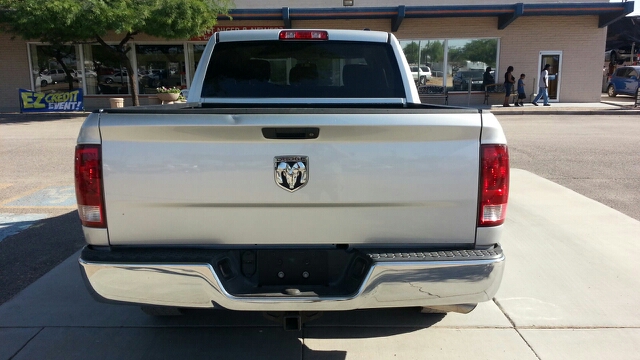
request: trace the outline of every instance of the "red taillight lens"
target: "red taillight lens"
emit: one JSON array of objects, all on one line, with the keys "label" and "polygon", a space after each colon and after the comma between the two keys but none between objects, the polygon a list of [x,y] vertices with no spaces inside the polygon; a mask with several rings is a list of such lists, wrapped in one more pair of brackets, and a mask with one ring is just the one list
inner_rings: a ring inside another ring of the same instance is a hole
[{"label": "red taillight lens", "polygon": [[326,31],[308,30],[284,30],[279,33],[279,39],[282,40],[328,40],[328,34]]},{"label": "red taillight lens", "polygon": [[102,181],[101,149],[99,145],[77,145],[75,153],[75,184],[78,207],[78,212],[83,225],[89,227],[106,227],[105,211],[104,207]]},{"label": "red taillight lens", "polygon": [[506,216],[509,187],[509,159],[507,145],[481,145],[480,190],[480,198],[478,226],[494,226],[503,224]]}]

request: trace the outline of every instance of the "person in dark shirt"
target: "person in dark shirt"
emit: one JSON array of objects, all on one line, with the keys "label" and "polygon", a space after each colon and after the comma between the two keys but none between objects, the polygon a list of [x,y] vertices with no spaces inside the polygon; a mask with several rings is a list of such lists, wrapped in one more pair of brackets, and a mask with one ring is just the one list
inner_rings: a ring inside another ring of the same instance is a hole
[{"label": "person in dark shirt", "polygon": [[509,99],[512,92],[514,83],[515,83],[515,79],[512,74],[513,70],[514,70],[513,66],[509,66],[506,73],[505,74],[504,86],[505,90],[505,98],[503,104],[504,107],[510,107],[509,103]]},{"label": "person in dark shirt", "polygon": [[515,105],[518,106],[523,106],[523,100],[526,99],[525,84],[524,82],[525,78],[525,74],[521,74],[519,79],[517,83],[518,100],[516,100]]},{"label": "person in dark shirt", "polygon": [[495,84],[494,83],[495,81],[493,76],[491,73],[492,69],[491,67],[487,67],[485,72],[483,74],[483,79],[482,88],[483,92],[485,90],[487,85]]}]

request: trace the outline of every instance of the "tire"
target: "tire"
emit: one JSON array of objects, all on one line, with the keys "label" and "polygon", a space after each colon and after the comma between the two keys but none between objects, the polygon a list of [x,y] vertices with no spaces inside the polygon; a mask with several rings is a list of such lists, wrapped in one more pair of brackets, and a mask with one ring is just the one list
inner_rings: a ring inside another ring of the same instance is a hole
[{"label": "tire", "polygon": [[41,84],[40,82],[41,87],[44,87],[48,85],[48,81],[46,80],[41,80]]},{"label": "tire", "polygon": [[427,81],[426,78],[426,76],[421,76],[419,80],[419,84],[421,85],[425,85]]},{"label": "tire", "polygon": [[145,306],[141,306],[141,310],[146,314],[155,317],[162,317],[179,316],[183,315],[182,311],[177,307],[159,306],[147,305]]},{"label": "tire", "polygon": [[105,81],[106,84],[110,84],[114,82],[113,78],[106,78]]},{"label": "tire", "polygon": [[609,87],[607,89],[607,93],[609,97],[615,97],[617,94],[613,85],[609,85]]}]

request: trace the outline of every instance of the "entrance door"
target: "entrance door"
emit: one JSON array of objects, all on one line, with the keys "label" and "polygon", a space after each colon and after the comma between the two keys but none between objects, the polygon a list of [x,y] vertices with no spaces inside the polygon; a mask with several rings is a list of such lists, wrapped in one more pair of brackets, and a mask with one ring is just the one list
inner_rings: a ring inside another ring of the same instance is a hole
[{"label": "entrance door", "polygon": [[562,55],[562,51],[541,51],[539,58],[538,76],[546,64],[550,64],[551,68],[549,71],[549,82],[548,93],[550,101],[554,101],[555,102],[559,101],[559,94],[561,78]]}]

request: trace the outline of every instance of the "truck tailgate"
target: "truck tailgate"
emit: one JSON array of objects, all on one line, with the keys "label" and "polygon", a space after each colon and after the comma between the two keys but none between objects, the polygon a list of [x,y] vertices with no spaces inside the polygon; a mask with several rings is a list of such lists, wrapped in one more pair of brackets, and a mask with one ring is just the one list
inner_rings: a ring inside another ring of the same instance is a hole
[{"label": "truck tailgate", "polygon": [[[285,111],[278,112],[217,112],[194,114],[102,113],[100,119],[106,210],[110,245],[221,245],[348,244],[352,245],[403,244],[461,245],[474,243],[476,229],[481,118],[479,113],[428,113],[397,111],[370,113],[354,111]],[[276,184],[274,158],[280,156],[307,156],[307,184],[291,193]],[[316,139],[267,139],[261,129],[292,127],[319,128]]]}]

